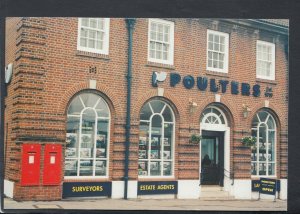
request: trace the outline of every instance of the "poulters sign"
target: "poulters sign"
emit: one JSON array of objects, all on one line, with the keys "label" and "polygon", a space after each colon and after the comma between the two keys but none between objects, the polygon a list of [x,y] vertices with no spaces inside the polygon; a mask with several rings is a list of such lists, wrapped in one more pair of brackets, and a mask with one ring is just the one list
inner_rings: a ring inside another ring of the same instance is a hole
[{"label": "poulters sign", "polygon": [[[182,82],[183,86],[187,89],[191,89],[197,87],[199,91],[204,91],[208,90],[215,93],[219,92],[226,93],[230,93],[234,95],[240,94],[244,96],[249,96],[260,97],[263,93],[265,97],[272,97],[273,95],[272,87],[268,86],[265,88],[263,90],[259,84],[251,85],[247,83],[240,83],[236,81],[222,80],[223,79],[218,80],[213,78],[209,78],[200,76],[195,78],[191,75],[187,75],[182,78],[180,74],[176,72],[172,72],[170,75],[170,86],[175,87]],[[167,77],[166,72],[153,72],[152,77],[152,87],[158,87],[158,82],[163,82]],[[230,87],[230,92],[228,91]]]}]

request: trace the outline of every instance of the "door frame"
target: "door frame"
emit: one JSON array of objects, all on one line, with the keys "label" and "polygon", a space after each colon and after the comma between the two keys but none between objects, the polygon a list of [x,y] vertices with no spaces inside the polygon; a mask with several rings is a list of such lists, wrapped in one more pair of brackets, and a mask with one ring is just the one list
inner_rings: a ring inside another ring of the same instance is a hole
[{"label": "door frame", "polygon": [[[224,134],[226,134],[222,131],[210,131],[202,130],[202,136],[204,136],[208,139],[214,139],[217,141],[213,143],[216,144],[218,140],[218,159],[220,164],[219,167],[219,180],[217,185],[223,186],[224,184],[224,158],[225,160],[224,153]],[[203,152],[201,151],[202,147],[202,142],[201,145],[200,152]],[[213,158],[215,158],[216,154],[215,153]],[[200,173],[202,170],[202,166],[201,164],[201,168]],[[202,161],[202,156],[201,157],[201,163]],[[201,177],[200,175],[200,179],[201,181]],[[214,153],[216,152],[215,150]],[[202,153],[200,154],[202,155]]]},{"label": "door frame", "polygon": [[[230,178],[230,127],[228,127],[224,125],[220,125],[204,124],[201,123],[200,126],[200,134],[202,137],[202,133],[205,132],[210,133],[208,132],[222,133],[223,137],[224,153],[223,158],[224,156],[223,162],[224,162],[223,166],[224,164],[223,182],[222,182],[224,185],[225,176],[229,178]],[[202,157],[201,152],[202,144],[200,139],[199,154],[199,166],[200,166],[202,167],[201,164]],[[201,178],[200,176],[201,168],[199,167],[199,182],[201,186]]]}]

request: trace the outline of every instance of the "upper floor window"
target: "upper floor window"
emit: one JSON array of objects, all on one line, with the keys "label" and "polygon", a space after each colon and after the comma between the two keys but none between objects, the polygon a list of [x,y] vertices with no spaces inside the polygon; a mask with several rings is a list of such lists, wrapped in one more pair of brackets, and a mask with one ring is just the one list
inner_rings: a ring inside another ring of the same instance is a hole
[{"label": "upper floor window", "polygon": [[256,54],[257,58],[256,73],[256,77],[259,78],[273,80],[275,80],[275,44],[267,42],[261,41],[257,41],[257,49]]},{"label": "upper floor window", "polygon": [[174,22],[158,19],[149,19],[148,50],[148,61],[166,64],[173,65],[174,51]]},{"label": "upper floor window", "polygon": [[220,72],[227,73],[228,71],[228,56],[229,34],[210,30],[208,30],[207,33],[207,70]]},{"label": "upper floor window", "polygon": [[67,114],[67,128],[66,139],[65,162],[65,176],[70,177],[90,178],[95,177],[107,177],[109,166],[108,160],[109,152],[109,144],[110,134],[109,130],[110,124],[110,112],[107,104],[101,96],[91,93],[82,93],[75,97],[70,104]]},{"label": "upper floor window", "polygon": [[78,31],[78,38],[77,49],[79,50],[96,53],[105,54],[107,55],[109,51],[109,18],[79,18]]}]

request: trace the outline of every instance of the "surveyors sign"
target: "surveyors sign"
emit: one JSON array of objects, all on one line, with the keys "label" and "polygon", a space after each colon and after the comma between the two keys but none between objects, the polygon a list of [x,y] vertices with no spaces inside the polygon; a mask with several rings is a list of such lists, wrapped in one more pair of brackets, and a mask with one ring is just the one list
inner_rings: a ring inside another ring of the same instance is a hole
[{"label": "surveyors sign", "polygon": [[260,181],[260,193],[264,194],[275,195],[276,193],[276,180],[274,179],[261,178]]}]

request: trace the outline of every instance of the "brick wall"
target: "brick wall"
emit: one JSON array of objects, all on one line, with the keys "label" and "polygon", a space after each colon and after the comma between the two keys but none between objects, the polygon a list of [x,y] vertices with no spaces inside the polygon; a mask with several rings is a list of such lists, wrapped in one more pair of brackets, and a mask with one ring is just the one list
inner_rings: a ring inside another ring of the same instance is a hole
[{"label": "brick wall", "polygon": [[[188,91],[181,83],[172,88],[169,84],[169,74],[176,71],[181,75],[204,76],[218,80],[223,79],[253,84],[260,84],[262,89],[270,85],[273,89],[273,98],[266,98],[263,91],[260,97],[232,95],[228,86],[227,93],[221,95],[221,107],[226,114],[231,127],[231,157],[230,166],[236,168],[235,178],[250,179],[250,150],[242,146],[239,139],[250,134],[251,121],[256,112],[264,106],[264,100],[270,100],[270,110],[276,119],[278,127],[277,136],[277,178],[287,178],[287,137],[288,65],[285,51],[286,37],[253,28],[205,19],[168,19],[175,22],[175,32],[174,65],[168,66],[147,61],[148,33],[148,19],[137,19],[133,35],[132,120],[129,173],[130,179],[137,180],[139,113],[143,105],[150,99],[157,96],[157,88],[151,86],[151,76],[153,71],[164,71],[168,73],[167,81],[158,84],[160,88],[164,88],[164,97],[159,97],[171,105],[176,116],[175,179],[199,179],[199,146],[188,144],[190,133],[200,132],[200,115],[204,108],[215,101],[214,93],[207,90],[203,92],[194,87]],[[104,97],[110,107],[111,112],[110,167],[108,180],[122,180],[124,173],[125,128],[127,85],[126,79],[127,71],[127,46],[128,38],[125,19],[110,19],[110,36],[109,55],[93,54],[77,50],[77,41],[78,19],[74,18],[12,18],[7,20],[7,32],[6,63],[14,61],[14,75],[9,87],[6,102],[6,120],[8,124],[6,168],[5,178],[16,182],[15,198],[20,200],[35,199],[59,199],[61,195],[61,186],[53,186],[23,187],[19,186],[21,162],[21,143],[58,143],[64,146],[66,130],[66,110],[72,97],[84,90],[89,90],[89,79],[97,80],[97,91]],[[229,33],[229,74],[206,71],[206,42],[207,28]],[[276,46],[276,81],[269,81],[256,79],[256,39],[274,42]],[[198,104],[195,113],[189,114],[189,98]],[[243,119],[242,104],[247,104],[251,109],[250,115]],[[96,68],[96,72],[90,72],[90,68]],[[44,165],[41,164],[41,173]]]}]

